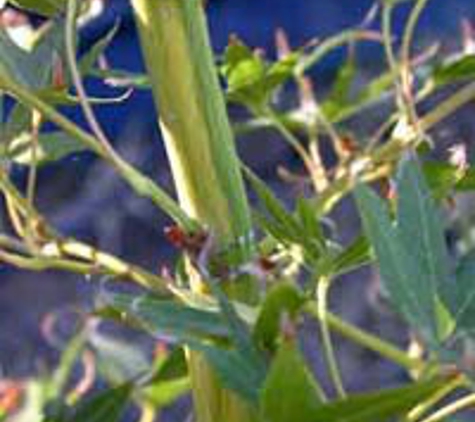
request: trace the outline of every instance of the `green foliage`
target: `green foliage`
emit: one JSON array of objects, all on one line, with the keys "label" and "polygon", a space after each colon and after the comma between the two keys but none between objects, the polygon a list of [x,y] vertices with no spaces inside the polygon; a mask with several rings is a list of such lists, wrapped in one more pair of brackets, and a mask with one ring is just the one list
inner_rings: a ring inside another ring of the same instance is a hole
[{"label": "green foliage", "polygon": [[67,0],[8,0],[8,2],[20,8],[48,17],[50,17],[58,14],[59,12],[64,11],[66,4]]},{"label": "green foliage", "polygon": [[297,420],[304,422],[314,421],[319,412],[322,403],[321,390],[307,366],[297,345],[293,341],[283,340],[278,350],[270,368],[260,395],[261,412],[265,421],[280,422],[291,422]]},{"label": "green foliage", "polygon": [[257,51],[253,51],[237,38],[232,38],[225,52],[221,67],[221,71],[226,80],[227,88],[227,97],[232,101],[246,106],[253,110],[263,110],[271,100],[274,92],[278,88],[292,76],[300,55],[298,52],[294,52],[274,63],[268,63],[264,59]]},{"label": "green foliage", "polygon": [[275,350],[280,333],[282,318],[286,317],[293,321],[304,303],[304,297],[293,284],[285,282],[280,282],[268,291],[264,299],[253,331],[253,335],[255,343],[264,350]]},{"label": "green foliage", "polygon": [[228,310],[229,315],[225,317],[216,312],[193,308],[173,302],[157,300],[150,297],[137,298],[129,295],[112,295],[106,300],[119,312],[125,312],[138,320],[144,327],[148,331],[159,338],[165,337],[203,353],[217,372],[224,385],[251,400],[255,400],[264,376],[265,369],[257,351],[253,347],[246,327],[236,327],[242,324],[241,320],[237,321],[238,316]]},{"label": "green foliage", "polygon": [[475,76],[475,55],[464,55],[453,60],[448,60],[443,62],[438,66],[436,66],[433,72],[432,79],[433,83],[437,86],[441,86],[452,83],[473,79]]},{"label": "green foliage", "polygon": [[[424,1],[382,0],[387,25],[400,2],[412,7],[401,50],[389,35],[370,30],[367,23],[311,45],[286,52],[285,34],[280,33],[279,58],[273,61],[233,37],[215,70],[199,0],[133,1],[148,73],[138,74],[119,69],[105,69],[97,64],[118,33],[117,23],[79,58],[75,47],[75,3],[62,0],[16,0],[9,3],[52,19],[20,46],[8,34],[8,28],[0,28],[0,190],[10,224],[0,236],[0,262],[31,270],[58,269],[139,283],[144,292],[103,294],[102,308],[93,315],[148,332],[159,344],[152,360],[133,339],[115,337],[87,326],[69,341],[54,372],[27,382],[26,395],[19,422],[120,421],[129,406],[142,409],[144,421],[160,415],[161,410],[192,390],[198,422],[217,422],[225,414],[229,422],[377,422],[415,419],[407,414],[414,409],[435,410],[431,398],[468,387],[475,329],[475,262],[473,251],[448,250],[445,239],[445,221],[439,208],[450,197],[475,190],[475,174],[464,155],[455,164],[433,159],[420,162],[416,154],[430,129],[475,97],[475,85],[469,83],[434,106],[418,104],[441,87],[470,81],[475,73],[473,56],[468,54],[409,62],[406,49]],[[138,195],[152,199],[155,205],[180,224],[168,231],[169,239],[180,250],[176,274],[162,276],[57,232],[36,206],[37,168],[88,149],[110,164]],[[97,98],[84,93],[76,70],[81,78],[101,78],[106,84],[151,90],[158,99],[169,150],[174,152],[172,166],[181,204],[174,201],[152,180],[121,158],[101,131],[91,105],[119,103],[128,97]],[[251,228],[247,201],[215,71],[221,74],[229,102],[241,104],[253,115],[241,125],[248,133],[271,125],[289,143],[305,167],[280,172],[297,198],[285,202],[249,168],[241,166],[258,201]],[[331,312],[332,301],[327,298],[338,277],[376,261],[382,278],[382,292],[416,336],[423,353],[417,358]],[[407,386],[358,394],[344,392],[330,329],[408,369],[412,378]],[[321,324],[321,340],[337,399],[326,393],[307,363],[299,339],[308,316]],[[384,42],[391,66],[366,83],[360,83],[356,45],[361,41]],[[314,92],[305,72],[340,47],[348,47],[348,54],[329,89]],[[98,375],[108,386],[94,396],[74,389],[74,369],[92,356]],[[363,228],[348,240],[334,206],[354,193]],[[354,139],[346,134],[356,132],[347,120],[361,117],[383,123],[375,133],[360,125]],[[82,129],[62,113],[66,106],[84,110],[88,129]],[[290,81],[298,88],[298,97],[280,105],[277,94]],[[382,179],[394,188],[385,199],[364,184]],[[28,166],[27,189],[11,177],[11,165]],[[197,355],[203,368],[188,367]],[[449,370],[459,374],[453,378],[440,376]],[[212,177],[200,177],[204,164]],[[372,106],[382,106],[373,117]],[[14,104],[4,108],[5,97]]]},{"label": "green foliage", "polygon": [[436,303],[438,287],[448,281],[448,258],[439,216],[423,178],[417,161],[412,158],[403,161],[397,179],[398,196],[396,222],[392,222],[383,200],[376,196],[369,188],[361,186],[356,189],[356,197],[365,230],[375,250],[382,279],[384,291],[398,310],[427,341],[434,345],[444,339],[439,339],[436,317]]},{"label": "green foliage", "polygon": [[47,87],[51,82],[53,66],[62,55],[63,49],[62,44],[63,30],[61,25],[51,25],[49,28],[38,30],[33,38],[30,42],[29,50],[25,50],[13,42],[8,35],[5,29],[0,28],[0,50],[2,53],[0,56],[0,73],[8,74],[12,78],[23,85],[36,90]]},{"label": "green foliage", "polygon": [[316,422],[379,422],[385,420],[392,420],[403,415],[419,403],[428,398],[443,385],[446,383],[446,380],[434,380],[434,381],[415,383],[409,386],[392,389],[383,390],[378,392],[363,394],[355,394],[346,399],[336,401],[320,406],[312,421]]},{"label": "green foliage", "polygon": [[133,391],[133,384],[127,383],[99,393],[90,399],[83,402],[73,411],[73,416],[67,418],[65,422],[97,422],[106,420],[110,422],[119,422],[128,404],[131,394]]}]

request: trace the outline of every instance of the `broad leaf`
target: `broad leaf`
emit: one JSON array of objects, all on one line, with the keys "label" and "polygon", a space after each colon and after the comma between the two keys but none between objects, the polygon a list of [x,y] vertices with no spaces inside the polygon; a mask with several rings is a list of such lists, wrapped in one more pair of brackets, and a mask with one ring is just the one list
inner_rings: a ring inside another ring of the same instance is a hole
[{"label": "broad leaf", "polygon": [[272,362],[260,396],[260,405],[263,418],[266,422],[314,422],[316,417],[319,413],[319,409],[322,404],[321,390],[309,369],[297,345],[293,342],[284,340]]},{"label": "broad leaf", "polygon": [[315,414],[311,422],[381,422],[390,420],[402,416],[418,404],[428,398],[445,384],[448,380],[434,380],[426,382],[416,383],[409,386],[385,390],[373,393],[360,394],[356,394],[343,400],[339,400],[322,405]]},{"label": "broad leaf", "polygon": [[230,327],[229,315],[230,309],[226,310],[227,316],[222,316],[218,313],[198,309],[173,302],[161,300],[150,297],[135,297],[131,295],[120,294],[108,294],[105,300],[120,312],[124,312],[140,322],[144,328],[158,338],[165,337],[186,345],[192,349],[203,353],[210,364],[215,370],[223,385],[250,400],[256,401],[265,373],[266,369],[258,355],[254,351],[247,353],[251,347],[247,342],[242,344],[241,332],[243,328],[239,328],[239,341],[234,342],[237,328],[235,320]]},{"label": "broad leaf", "polygon": [[434,305],[437,294],[438,286],[446,283],[449,279],[449,270],[450,266],[441,217],[424,179],[418,162],[414,159],[404,160],[400,167],[397,179],[398,200],[397,205],[397,227],[398,237],[403,246],[413,258],[418,268],[420,278],[412,281],[412,289],[417,293],[421,307],[426,314],[435,318],[434,311]]},{"label": "broad leaf", "polygon": [[419,281],[423,276],[411,252],[407,250],[398,235],[397,229],[390,219],[388,211],[383,201],[367,187],[359,186],[356,190],[356,197],[365,232],[373,247],[378,261],[382,285],[391,302],[406,319],[412,325],[423,335],[426,340],[433,340],[435,336],[433,315],[430,311],[434,298],[420,286]]},{"label": "broad leaf", "polygon": [[160,337],[165,336],[178,340],[191,338],[202,339],[220,338],[224,340],[229,338],[229,329],[224,319],[217,313],[194,308],[171,301],[167,301],[154,298],[150,296],[136,297],[132,295],[118,294],[108,294],[106,299],[109,304],[120,311],[128,312],[132,315],[139,318],[148,330]]}]

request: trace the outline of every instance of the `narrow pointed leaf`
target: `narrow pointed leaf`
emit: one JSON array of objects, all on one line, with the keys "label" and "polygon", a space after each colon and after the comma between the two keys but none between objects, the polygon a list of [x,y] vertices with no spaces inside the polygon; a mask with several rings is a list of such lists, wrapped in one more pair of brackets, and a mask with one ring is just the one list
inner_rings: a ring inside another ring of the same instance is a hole
[{"label": "narrow pointed leaf", "polygon": [[321,390],[309,369],[297,346],[293,342],[283,341],[273,361],[261,392],[260,401],[261,412],[265,421],[274,422],[315,422],[315,418],[319,411],[319,407],[322,405]]},{"label": "narrow pointed leaf", "polygon": [[448,380],[434,380],[426,382],[416,383],[409,386],[379,391],[374,393],[356,394],[344,400],[338,400],[321,406],[315,414],[311,422],[380,422],[392,420],[395,418],[402,416],[412,408],[429,397],[446,383]]},{"label": "narrow pointed leaf", "polygon": [[[365,231],[374,249],[378,262],[384,290],[395,307],[402,315],[412,325],[428,340],[432,340],[435,336],[432,315],[427,313],[429,305],[427,304],[428,296],[426,292],[419,282],[422,275],[413,257],[399,237],[395,227],[391,221],[385,203],[369,188],[365,186],[359,186],[356,190],[356,198]],[[429,297],[431,304],[434,298]]]},{"label": "narrow pointed leaf", "polygon": [[82,403],[75,412],[73,417],[67,420],[67,422],[119,422],[129,402],[129,400],[133,390],[133,384],[127,383],[121,386],[113,388],[104,392],[98,394],[91,399]]}]

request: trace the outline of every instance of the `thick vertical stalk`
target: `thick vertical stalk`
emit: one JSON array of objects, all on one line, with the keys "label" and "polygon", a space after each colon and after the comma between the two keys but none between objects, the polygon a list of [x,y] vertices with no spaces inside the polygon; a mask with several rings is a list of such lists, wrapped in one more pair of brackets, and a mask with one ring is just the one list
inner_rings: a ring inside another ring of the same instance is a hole
[{"label": "thick vertical stalk", "polygon": [[250,217],[230,127],[215,67],[206,29],[205,19],[200,0],[132,0],[141,36],[143,51],[147,68],[151,81],[154,97],[160,109],[160,124],[181,204],[192,216],[209,227],[222,242],[228,242],[250,236]]},{"label": "thick vertical stalk", "polygon": [[[250,237],[251,227],[249,210],[232,135],[208,37],[201,0],[131,0],[141,37],[142,48],[156,103],[160,112],[160,124],[180,202],[187,212],[211,231],[220,247],[238,247],[244,260],[251,254]],[[189,361],[193,385],[194,407],[197,422],[246,422],[255,420],[249,406],[231,392],[224,390],[201,355],[190,352]]]}]

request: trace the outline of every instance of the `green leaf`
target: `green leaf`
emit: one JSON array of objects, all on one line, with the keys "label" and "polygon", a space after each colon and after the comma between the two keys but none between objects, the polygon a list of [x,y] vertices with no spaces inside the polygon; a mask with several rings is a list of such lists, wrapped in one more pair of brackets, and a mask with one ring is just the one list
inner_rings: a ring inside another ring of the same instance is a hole
[{"label": "green leaf", "polygon": [[119,422],[127,406],[133,390],[133,384],[127,383],[117,387],[115,387],[100,393],[88,400],[80,404],[74,413],[73,417],[68,419],[67,422]]},{"label": "green leaf", "polygon": [[311,421],[314,422],[378,422],[387,421],[402,416],[412,408],[432,395],[445,384],[448,380],[433,380],[425,382],[415,383],[409,386],[380,391],[373,393],[359,394],[355,394],[343,400],[339,400],[321,405]]},{"label": "green leaf", "polygon": [[390,219],[388,211],[383,201],[367,187],[360,186],[355,189],[356,198],[365,231],[374,249],[378,262],[384,291],[396,308],[414,328],[418,329],[426,340],[431,340],[435,337],[433,315],[427,311],[434,302],[434,298],[423,290],[419,282],[423,275],[420,270],[411,252],[400,239],[396,228]]},{"label": "green leaf", "polygon": [[390,72],[385,72],[372,80],[366,85],[356,94],[355,98],[340,107],[335,107],[331,102],[326,105],[326,101],[322,104],[322,108],[328,119],[335,123],[339,122],[352,116],[375,104],[385,100],[390,92],[394,85],[395,75]]},{"label": "green leaf", "polygon": [[5,30],[0,27],[0,69],[10,77],[23,85],[35,90],[43,88],[49,84],[52,78],[52,70],[56,59],[62,55],[63,47],[63,28],[60,22],[49,27],[45,30],[38,30],[35,35],[35,39],[28,51],[21,48],[13,42]]},{"label": "green leaf", "polygon": [[230,334],[225,320],[216,312],[206,311],[190,307],[176,302],[159,299],[149,296],[137,296],[122,294],[107,294],[106,301],[115,308],[139,318],[139,319],[149,331],[159,336],[171,336],[179,340],[191,338],[200,339],[208,339],[215,338],[228,339]]},{"label": "green leaf", "polygon": [[293,342],[283,341],[276,355],[273,360],[260,395],[260,407],[264,420],[271,422],[314,422],[316,417],[319,413],[319,409],[322,404],[321,390],[307,366],[305,361],[298,348]]},{"label": "green leaf", "polygon": [[475,79],[475,55],[471,55],[464,55],[453,60],[448,60],[435,68],[432,75],[432,81],[436,86],[440,86],[461,81]]},{"label": "green leaf", "polygon": [[58,161],[71,154],[87,150],[83,143],[79,142],[62,132],[53,132],[40,134],[37,139],[37,146],[31,133],[23,132],[18,136],[6,145],[7,150],[2,153],[3,156],[17,164],[29,166],[36,162],[37,165],[42,165],[56,161]]},{"label": "green leaf", "polygon": [[57,14],[65,9],[66,4],[66,0],[8,0],[8,2],[19,8],[27,10],[38,14],[43,16],[50,17]]},{"label": "green leaf", "polygon": [[[282,232],[283,237],[296,241],[300,238],[301,232],[299,225],[294,220],[292,216],[275,196],[271,189],[270,190],[263,181],[249,169],[245,167],[246,175],[254,190],[265,208],[265,210],[273,220],[272,225],[275,226],[276,233]],[[278,240],[284,240],[282,237]]]},{"label": "green leaf", "polygon": [[327,117],[331,120],[335,118],[336,115],[340,113],[340,111],[351,103],[351,91],[353,86],[357,71],[354,60],[347,60],[339,69],[336,78],[329,95],[322,104],[322,110]]},{"label": "green leaf", "polygon": [[469,255],[461,260],[456,268],[455,278],[442,285],[440,289],[441,293],[441,298],[452,318],[455,331],[455,335],[475,335],[475,257]]},{"label": "green leaf", "polygon": [[83,76],[88,75],[92,73],[95,65],[99,58],[105,51],[108,47],[118,32],[120,25],[117,21],[110,30],[94,44],[92,46],[81,58],[79,65],[80,71]]},{"label": "green leaf", "polygon": [[304,304],[304,299],[301,293],[295,285],[285,282],[279,282],[268,291],[261,307],[253,332],[253,337],[256,344],[262,349],[271,351],[275,350],[277,341],[280,331],[281,318],[285,312],[291,318],[295,318],[300,308]]},{"label": "green leaf", "polygon": [[434,161],[426,161],[423,166],[423,172],[433,196],[437,199],[443,199],[453,192],[463,192],[473,190],[475,189],[475,169],[471,168],[461,170],[460,168],[449,163]]},{"label": "green leaf", "polygon": [[271,64],[267,62],[256,52],[251,51],[242,41],[233,36],[225,51],[223,61],[220,70],[226,81],[227,89],[227,96],[230,101],[242,104],[254,111],[262,109],[271,99],[273,93],[293,75],[301,53],[297,51],[292,53],[281,59]]},{"label": "green leaf", "polygon": [[362,236],[359,236],[332,260],[331,265],[331,275],[334,277],[350,272],[364,265],[369,263],[373,260],[373,256],[370,245],[366,237]]},{"label": "green leaf", "polygon": [[127,341],[104,334],[99,331],[95,331],[89,336],[88,343],[95,354],[98,368],[102,375],[110,382],[114,384],[121,384],[131,379],[135,379],[144,374],[149,370],[150,364],[143,350],[137,345]]},{"label": "green leaf", "polygon": [[170,336],[181,344],[186,344],[192,349],[203,353],[225,387],[233,390],[247,399],[256,401],[258,392],[264,378],[265,370],[262,360],[256,358],[256,353],[247,353],[248,349],[241,346],[241,350],[232,341],[231,332],[237,328],[229,326],[228,316],[224,317],[217,313],[193,308],[173,302],[153,298],[148,296],[138,297],[122,294],[108,294],[105,298],[106,303],[110,304],[118,310],[130,315],[139,320],[144,328],[157,337]]},{"label": "green leaf", "polygon": [[438,287],[449,280],[449,265],[448,252],[444,236],[442,220],[428,187],[423,177],[419,162],[414,158],[402,161],[397,177],[398,200],[397,207],[397,226],[398,236],[403,246],[414,259],[420,273],[420,278],[412,281],[413,289],[417,291],[420,304],[426,314],[432,316],[435,320],[434,308]]},{"label": "green leaf", "polygon": [[180,347],[173,350],[164,356],[157,359],[158,367],[155,374],[152,379],[141,391],[147,401],[159,408],[172,404],[176,399],[186,393],[190,388],[190,379],[188,375],[187,365],[184,350]]}]

